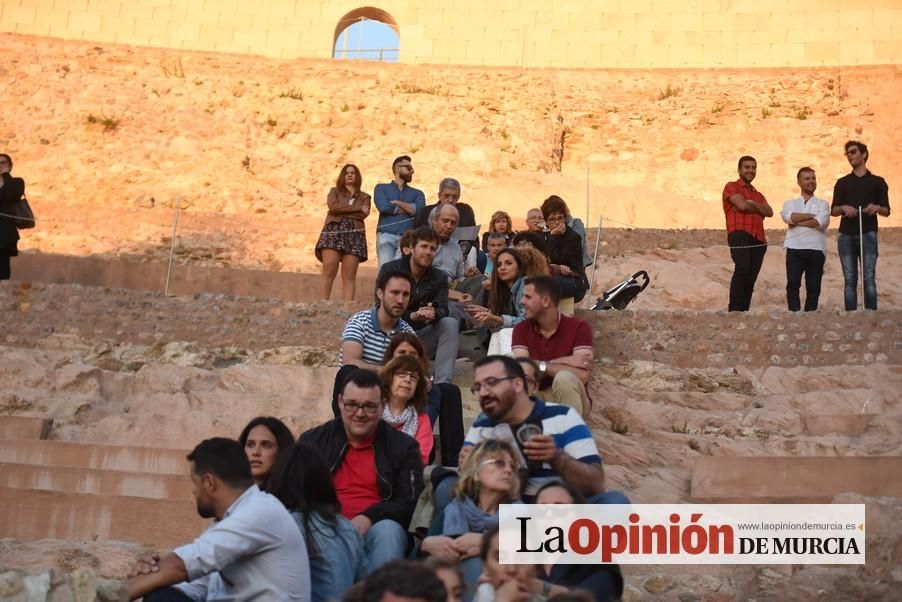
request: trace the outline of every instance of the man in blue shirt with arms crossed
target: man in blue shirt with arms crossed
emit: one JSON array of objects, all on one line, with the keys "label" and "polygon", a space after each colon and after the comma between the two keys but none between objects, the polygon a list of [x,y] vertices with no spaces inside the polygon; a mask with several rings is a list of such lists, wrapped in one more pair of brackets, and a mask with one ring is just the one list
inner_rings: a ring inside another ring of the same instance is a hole
[{"label": "man in blue shirt with arms crossed", "polygon": [[410,157],[405,155],[396,158],[391,165],[394,178],[392,182],[377,185],[374,190],[373,199],[380,213],[377,225],[377,255],[379,267],[395,258],[401,236],[406,230],[413,229],[416,215],[425,208],[425,197],[422,191],[409,186],[413,178],[414,169]]}]

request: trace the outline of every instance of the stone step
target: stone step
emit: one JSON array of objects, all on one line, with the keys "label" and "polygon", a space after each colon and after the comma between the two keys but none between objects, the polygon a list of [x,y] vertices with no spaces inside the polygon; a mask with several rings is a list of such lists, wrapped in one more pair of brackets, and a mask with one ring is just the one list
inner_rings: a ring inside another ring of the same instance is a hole
[{"label": "stone step", "polygon": [[838,494],[851,492],[874,497],[902,497],[902,457],[721,457],[698,457],[692,472],[691,495],[692,500],[716,503],[829,503]]},{"label": "stone step", "polygon": [[142,498],[0,488],[0,538],[12,538],[22,541],[46,539],[88,540],[107,539],[128,541],[147,545],[157,549],[168,548],[192,541],[206,528],[206,521],[199,517],[194,503],[189,496],[182,500],[155,500]]},{"label": "stone step", "polygon": [[810,435],[820,436],[833,433],[852,436],[865,433],[876,415],[872,414],[822,414],[820,415],[809,415],[804,417],[806,432]]},{"label": "stone step", "polygon": [[189,465],[186,458],[188,451],[175,449],[108,445],[55,441],[21,440],[4,440],[0,446],[0,463],[99,469],[103,470],[120,471],[134,474],[139,473],[177,475],[188,475]]},{"label": "stone step", "polygon": [[49,436],[52,426],[52,420],[47,418],[23,416],[0,416],[0,440],[27,439],[41,440],[45,439]]},{"label": "stone step", "polygon": [[52,466],[37,466],[29,464],[6,464],[0,464],[0,487],[11,489],[25,489],[114,496],[123,496],[154,499],[191,500],[191,481],[188,475],[155,474],[137,473],[74,467]]}]

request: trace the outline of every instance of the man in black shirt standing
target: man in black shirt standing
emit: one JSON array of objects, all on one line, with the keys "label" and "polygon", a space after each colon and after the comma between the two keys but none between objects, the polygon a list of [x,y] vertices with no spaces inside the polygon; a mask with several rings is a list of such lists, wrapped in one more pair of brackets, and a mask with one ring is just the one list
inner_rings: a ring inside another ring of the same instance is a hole
[{"label": "man in black shirt standing", "polygon": [[877,310],[877,295],[875,275],[878,252],[877,233],[877,216],[889,216],[890,212],[887,183],[884,179],[871,173],[865,166],[869,156],[867,145],[855,140],[845,143],[845,155],[853,169],[851,173],[839,179],[835,184],[831,215],[841,217],[839,232],[838,249],[844,276],[844,302],[846,311],[857,310],[857,294],[859,262],[863,262],[864,302],[865,309]]}]

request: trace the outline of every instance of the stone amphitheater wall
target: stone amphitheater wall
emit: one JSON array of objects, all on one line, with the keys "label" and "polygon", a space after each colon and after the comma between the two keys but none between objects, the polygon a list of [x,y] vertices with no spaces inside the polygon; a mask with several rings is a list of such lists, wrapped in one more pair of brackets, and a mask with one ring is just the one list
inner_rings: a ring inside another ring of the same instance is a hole
[{"label": "stone amphitheater wall", "polygon": [[519,0],[476,1],[472,0],[373,0],[365,4],[359,0],[5,0],[0,6],[0,31],[99,42],[206,51],[257,54],[275,58],[330,57],[338,34],[358,17],[384,21],[400,34],[400,62],[562,68],[635,68],[778,67],[895,64],[902,60],[902,4],[896,0],[863,0],[855,4],[839,0],[761,0],[751,3],[722,0]]}]

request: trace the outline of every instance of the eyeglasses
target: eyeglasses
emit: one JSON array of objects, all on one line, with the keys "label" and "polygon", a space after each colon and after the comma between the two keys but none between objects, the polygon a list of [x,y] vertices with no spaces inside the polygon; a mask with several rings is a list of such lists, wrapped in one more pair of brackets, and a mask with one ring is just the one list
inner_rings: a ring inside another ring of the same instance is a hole
[{"label": "eyeglasses", "polygon": [[560,223],[565,221],[565,220],[564,216],[558,215],[554,216],[549,216],[546,220],[547,223]]},{"label": "eyeglasses", "polygon": [[418,382],[419,378],[420,378],[418,374],[413,372],[397,372],[393,375],[396,377],[403,378],[410,380],[414,382]]},{"label": "eyeglasses", "polygon": [[499,383],[503,381],[513,380],[516,377],[508,377],[500,378],[490,377],[481,382],[475,382],[470,389],[474,395],[478,395],[483,387],[489,388],[493,388]]},{"label": "eyeglasses", "polygon": [[355,415],[361,410],[363,410],[364,414],[371,416],[376,414],[379,409],[379,404],[369,403],[360,404],[351,402],[342,402],[342,406],[345,412],[351,415]]},{"label": "eyeglasses", "polygon": [[502,469],[506,467],[510,468],[513,472],[517,470],[517,466],[515,462],[511,460],[507,460],[499,458],[492,459],[488,459],[480,462],[479,467],[480,469],[486,466],[494,466],[497,468]]},{"label": "eyeglasses", "polygon": [[852,148],[854,149],[850,149],[844,153],[847,156],[851,156],[857,154],[858,154],[859,150],[856,148]]}]

